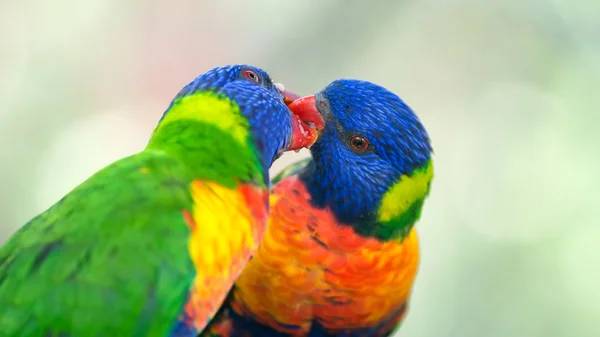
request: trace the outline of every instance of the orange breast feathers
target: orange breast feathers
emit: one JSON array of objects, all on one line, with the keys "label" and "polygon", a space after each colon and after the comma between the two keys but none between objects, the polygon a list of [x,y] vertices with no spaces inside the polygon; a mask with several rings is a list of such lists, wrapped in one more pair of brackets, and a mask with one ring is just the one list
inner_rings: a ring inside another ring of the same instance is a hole
[{"label": "orange breast feathers", "polygon": [[185,309],[187,314],[193,321],[193,325],[199,330],[203,328],[216,312],[235,281],[250,258],[256,251],[264,235],[268,217],[268,189],[249,185],[241,185],[234,190],[215,183],[196,181],[192,183],[191,190],[194,203],[192,212],[184,211],[183,215],[191,230],[189,245],[189,251],[197,272],[190,298]]},{"label": "orange breast feathers", "polygon": [[343,330],[380,325],[396,316],[408,300],[417,270],[419,254],[417,235],[414,230],[400,242],[381,242],[375,239],[362,237],[356,234],[351,227],[339,225],[327,210],[313,209],[309,203],[309,195],[302,182],[294,176],[281,181],[275,188],[271,200],[271,213],[265,237],[257,253],[237,281],[232,305],[235,311],[283,332],[298,334],[309,331],[314,319],[330,331]]}]

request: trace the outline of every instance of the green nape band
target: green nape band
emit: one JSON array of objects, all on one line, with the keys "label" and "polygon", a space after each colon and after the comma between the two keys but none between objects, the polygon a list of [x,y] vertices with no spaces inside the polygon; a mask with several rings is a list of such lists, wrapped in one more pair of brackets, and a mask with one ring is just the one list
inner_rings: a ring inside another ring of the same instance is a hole
[{"label": "green nape band", "polygon": [[391,189],[384,194],[381,205],[378,212],[379,232],[376,236],[387,237],[403,236],[407,235],[410,229],[420,216],[423,203],[429,192],[430,188],[430,184],[434,174],[433,164],[431,159],[425,166],[416,170],[410,176],[406,175],[401,176],[397,183],[393,185]]},{"label": "green nape band", "polygon": [[246,117],[242,115],[238,106],[231,100],[224,96],[210,92],[201,92],[176,99],[154,132],[147,146],[147,150],[161,150],[180,160],[190,171],[194,178],[217,182],[227,187],[234,188],[241,182],[249,182],[264,185],[263,168],[256,149],[250,137],[249,122]]}]

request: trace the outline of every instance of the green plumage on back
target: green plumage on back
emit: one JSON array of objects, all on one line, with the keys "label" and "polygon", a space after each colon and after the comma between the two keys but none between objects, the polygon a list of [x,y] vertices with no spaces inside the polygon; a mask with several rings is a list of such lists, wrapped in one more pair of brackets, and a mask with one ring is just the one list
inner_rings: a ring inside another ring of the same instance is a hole
[{"label": "green plumage on back", "polygon": [[[0,307],[10,312],[0,312],[0,324],[3,336],[41,336],[47,333],[71,332],[93,336],[111,332],[115,335],[158,336],[157,331],[168,332],[185,301],[194,275],[194,267],[184,246],[190,231],[181,218],[181,208],[191,208],[192,202],[188,187],[192,178],[185,166],[159,151],[146,151],[114,163],[94,175],[45,212],[33,219],[11,238],[0,251]],[[65,308],[73,308],[70,318],[64,316]],[[55,331],[42,330],[51,325]],[[157,320],[153,317],[164,317],[169,319]],[[163,237],[169,240],[156,240]]]}]

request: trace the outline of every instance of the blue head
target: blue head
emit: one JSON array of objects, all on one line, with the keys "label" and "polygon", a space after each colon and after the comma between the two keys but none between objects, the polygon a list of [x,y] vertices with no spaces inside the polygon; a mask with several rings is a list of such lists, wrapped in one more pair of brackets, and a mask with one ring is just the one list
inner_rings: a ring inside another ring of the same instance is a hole
[{"label": "blue head", "polygon": [[404,236],[419,217],[422,204],[429,190],[429,185],[433,174],[431,160],[432,147],[427,132],[414,112],[396,95],[382,87],[366,81],[344,79],[333,82],[314,96],[313,103],[325,120],[326,125],[319,139],[311,149],[313,160],[301,176],[311,194],[313,203],[318,207],[329,207],[339,222],[353,226],[358,233],[386,240]]},{"label": "blue head", "polygon": [[[241,111],[251,113],[254,105],[264,105],[268,108],[285,110],[285,106],[283,102],[284,97],[281,88],[273,82],[267,73],[262,69],[248,65],[239,64],[222,66],[211,69],[197,77],[183,88],[177,95],[174,100],[180,97],[187,96],[199,91],[212,91],[221,93],[228,97],[237,103],[248,107],[248,111]],[[252,98],[261,98],[260,102],[251,102]]]},{"label": "blue head", "polygon": [[[198,123],[208,124],[226,134],[249,134],[251,143],[259,155],[262,167],[266,170],[281,151],[294,150],[311,144],[316,139],[317,131],[309,128],[309,137],[298,130],[298,123],[293,123],[298,117],[293,115],[284,102],[285,98],[283,85],[275,84],[264,70],[250,65],[228,65],[214,68],[200,75],[181,90],[173,100],[162,116],[159,125],[175,121],[180,123],[184,120],[194,120]],[[196,142],[202,142],[206,144],[206,139],[196,139],[196,133],[190,137]],[[188,99],[206,93],[210,95],[197,100]],[[205,137],[214,137],[214,133]],[[239,115],[244,116],[243,121]]]}]

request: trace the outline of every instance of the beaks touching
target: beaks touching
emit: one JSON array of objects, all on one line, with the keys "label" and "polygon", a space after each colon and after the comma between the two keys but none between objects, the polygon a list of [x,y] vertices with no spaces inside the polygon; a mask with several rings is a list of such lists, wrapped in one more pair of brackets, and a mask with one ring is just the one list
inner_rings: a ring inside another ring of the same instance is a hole
[{"label": "beaks touching", "polygon": [[319,136],[319,130],[315,128],[312,124],[304,120],[297,115],[292,113],[292,138],[288,150],[294,150],[297,152],[303,148],[310,148],[317,140]]},{"label": "beaks touching", "polygon": [[317,140],[319,136],[319,131],[323,130],[325,123],[315,104],[316,101],[315,96],[308,96],[303,98],[287,90],[280,84],[275,84],[277,88],[281,91],[284,96],[284,102],[292,112],[292,138],[288,150],[293,150],[296,152],[303,148],[310,148]]},{"label": "beaks touching", "polygon": [[325,125],[325,121],[318,110],[316,106],[316,96],[312,95],[296,99],[287,106],[292,112],[293,114],[298,116],[299,118],[308,123],[314,128],[320,131],[324,129]]}]

